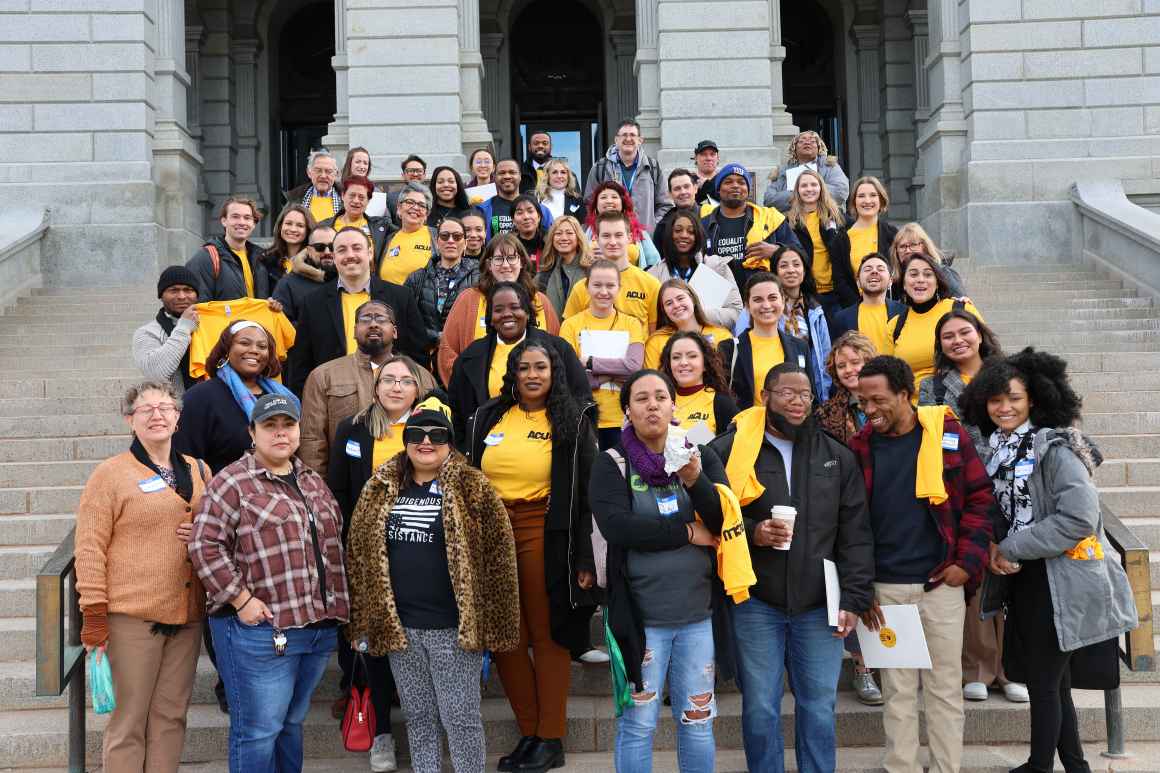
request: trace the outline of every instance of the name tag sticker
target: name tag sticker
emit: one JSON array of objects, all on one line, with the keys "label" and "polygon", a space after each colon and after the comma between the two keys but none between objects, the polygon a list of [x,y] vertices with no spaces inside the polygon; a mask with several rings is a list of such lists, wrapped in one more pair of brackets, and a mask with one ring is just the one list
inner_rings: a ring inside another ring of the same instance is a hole
[{"label": "name tag sticker", "polygon": [[500,432],[493,432],[486,436],[484,440],[485,445],[491,446],[495,446],[501,443],[504,438],[504,433]]},{"label": "name tag sticker", "polygon": [[660,514],[666,516],[670,516],[676,514],[679,508],[678,498],[676,494],[671,494],[663,496],[657,496],[657,502]]},{"label": "name tag sticker", "polygon": [[957,434],[949,433],[944,433],[942,440],[942,449],[950,451],[957,451],[959,448],[959,438]]},{"label": "name tag sticker", "polygon": [[168,484],[158,475],[140,481],[138,485],[141,491],[145,493],[152,493],[164,490]]},{"label": "name tag sticker", "polygon": [[1034,467],[1034,462],[1031,460],[1025,460],[1016,464],[1014,472],[1017,478],[1027,478],[1032,474]]},{"label": "name tag sticker", "polygon": [[486,328],[486,319],[485,317],[481,317],[479,323],[479,327],[482,328]]},{"label": "name tag sticker", "polygon": [[799,367],[804,369],[806,366],[806,358],[802,355],[799,354],[797,357],[798,365]]},{"label": "name tag sticker", "polygon": [[358,442],[352,439],[348,439],[345,448],[345,452],[349,457],[356,458],[361,458],[361,448]]}]

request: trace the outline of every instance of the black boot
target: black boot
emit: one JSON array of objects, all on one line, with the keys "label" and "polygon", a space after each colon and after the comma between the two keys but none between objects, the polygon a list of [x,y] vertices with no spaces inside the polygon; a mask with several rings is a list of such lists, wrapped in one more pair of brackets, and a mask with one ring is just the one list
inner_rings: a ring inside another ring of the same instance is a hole
[{"label": "black boot", "polygon": [[538,738],[515,769],[519,773],[543,773],[551,769],[561,767],[565,764],[565,755],[561,739],[542,739]]},{"label": "black boot", "polygon": [[519,741],[516,747],[510,754],[503,757],[499,760],[497,767],[498,771],[508,772],[516,770],[516,766],[526,757],[529,750],[539,738],[533,736],[523,736]]}]

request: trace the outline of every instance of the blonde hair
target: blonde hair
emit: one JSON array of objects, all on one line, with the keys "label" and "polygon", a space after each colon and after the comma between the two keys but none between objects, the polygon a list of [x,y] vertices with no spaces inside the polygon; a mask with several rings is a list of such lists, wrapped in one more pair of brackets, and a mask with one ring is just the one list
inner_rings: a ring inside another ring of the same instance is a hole
[{"label": "blonde hair", "polygon": [[820,193],[816,208],[819,218],[819,222],[822,227],[831,222],[844,223],[844,218],[838,205],[829,192],[824,180],[820,174],[810,169],[805,169],[800,174],[791,193],[791,204],[787,217],[792,228],[805,227],[806,210],[798,194],[798,187],[802,179],[808,175],[817,180],[820,186]]},{"label": "blonde hair", "polygon": [[568,172],[568,182],[565,188],[565,194],[578,198],[580,197],[580,193],[577,179],[567,162],[559,158],[553,158],[544,164],[543,169],[544,173],[535,186],[535,195],[538,201],[546,201],[549,197],[549,178],[551,170],[557,166],[563,166]]},{"label": "blonde hair", "polygon": [[391,423],[386,410],[380,402],[377,393],[378,386],[388,365],[401,362],[417,382],[417,391],[411,410],[436,386],[434,379],[428,371],[406,355],[394,355],[386,360],[377,368],[372,388],[372,399],[369,405],[356,416],[355,421],[365,423],[369,434],[376,440],[392,437]]},{"label": "blonde hair", "polygon": [[932,259],[940,266],[944,264],[944,260],[942,254],[924,228],[917,221],[906,224],[899,229],[889,249],[889,256],[895,268],[901,267],[901,259],[898,253],[898,245],[904,241],[915,240],[921,242],[924,246],[923,252]]},{"label": "blonde hair", "polygon": [[837,352],[841,349],[850,349],[863,358],[864,363],[879,355],[872,340],[864,334],[856,330],[850,330],[840,336],[833,344],[826,358],[825,365],[826,370],[836,384],[838,380],[835,361]]},{"label": "blonde hair", "polygon": [[577,239],[577,252],[575,260],[582,268],[592,263],[591,244],[585,235],[584,230],[577,219],[570,215],[563,215],[554,221],[544,238],[544,246],[541,253],[538,268],[538,273],[549,272],[555,268],[556,261],[559,256],[554,246],[554,236],[561,225],[571,227]]},{"label": "blonde hair", "polygon": [[850,187],[850,195],[848,199],[847,205],[849,213],[857,218],[857,210],[855,204],[858,188],[865,184],[871,185],[875,190],[878,196],[880,204],[880,210],[879,215],[883,215],[888,211],[889,203],[889,196],[887,191],[883,184],[877,177],[871,176],[864,176],[857,179]]},{"label": "blonde hair", "polygon": [[710,324],[704,312],[698,295],[688,283],[682,279],[674,277],[667,280],[660,286],[657,298],[657,330],[666,329],[676,330],[676,326],[668,316],[664,309],[663,302],[666,291],[675,289],[685,293],[690,297],[693,307],[694,318],[701,329],[709,326]]}]

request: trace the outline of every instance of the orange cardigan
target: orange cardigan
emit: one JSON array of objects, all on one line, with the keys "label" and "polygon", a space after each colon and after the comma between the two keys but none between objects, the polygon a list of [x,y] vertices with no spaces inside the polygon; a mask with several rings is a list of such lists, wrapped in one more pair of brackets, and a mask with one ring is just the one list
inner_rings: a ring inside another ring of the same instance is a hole
[{"label": "orange cardigan", "polygon": [[77,510],[75,544],[77,585],[82,609],[107,606],[107,611],[165,624],[180,625],[204,618],[205,593],[188,558],[187,546],[174,534],[179,524],[191,522],[205,488],[198,463],[191,457],[184,457],[190,465],[194,492],[188,505],[170,486],[150,494],[140,490],[139,483],[156,475],[126,451],[99,464],[87,481]]},{"label": "orange cardigan", "polygon": [[[448,314],[440,340],[437,355],[437,367],[443,384],[449,384],[454,363],[459,354],[482,335],[476,315],[482,295],[477,288],[471,288],[462,292],[457,298]],[[560,320],[548,297],[542,292],[537,292],[535,302],[538,310],[542,310],[547,332],[557,336],[559,330]]]}]

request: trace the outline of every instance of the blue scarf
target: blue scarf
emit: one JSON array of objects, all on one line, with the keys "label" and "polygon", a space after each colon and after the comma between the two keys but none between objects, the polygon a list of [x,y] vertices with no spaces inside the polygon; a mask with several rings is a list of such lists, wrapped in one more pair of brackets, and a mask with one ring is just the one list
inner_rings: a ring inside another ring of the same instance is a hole
[{"label": "blue scarf", "polygon": [[[227,362],[217,370],[217,376],[224,381],[230,390],[235,401],[248,420],[257,398],[250,391],[241,378]],[[300,401],[288,388],[273,380],[263,376],[258,376],[258,383],[264,394],[272,393],[287,397],[300,409]]]}]

